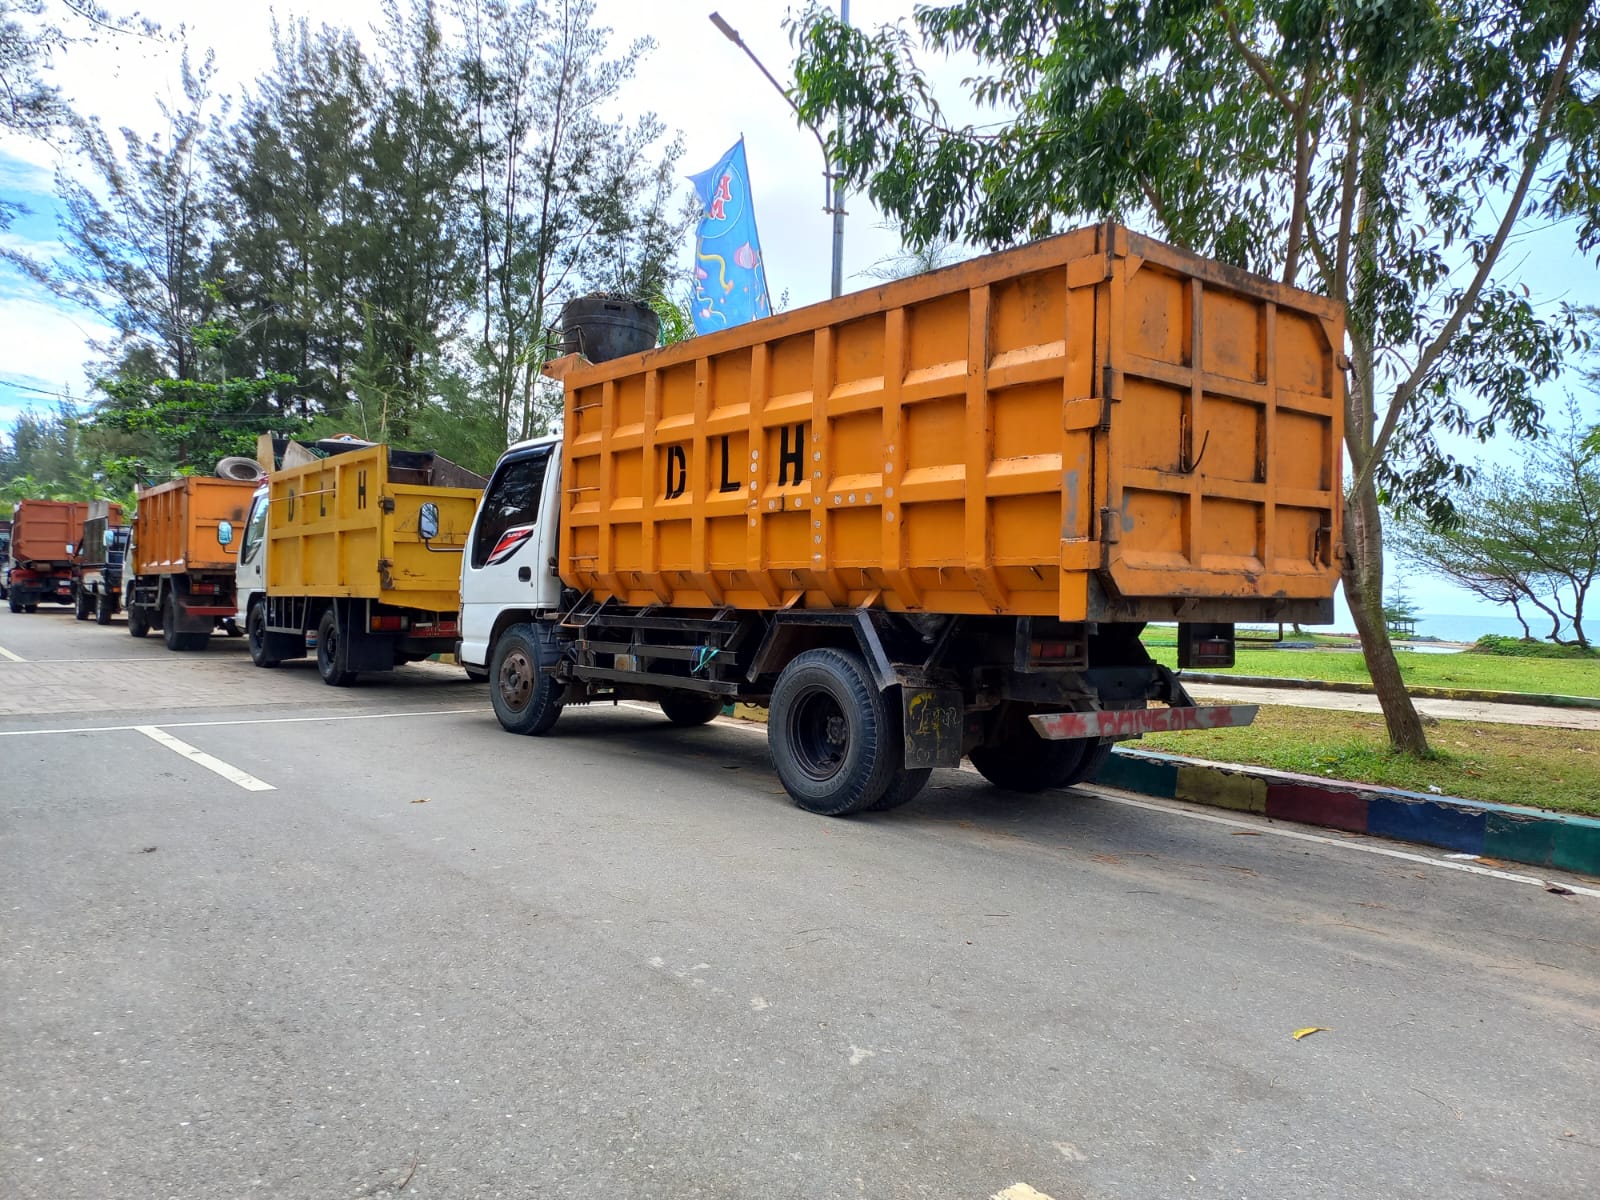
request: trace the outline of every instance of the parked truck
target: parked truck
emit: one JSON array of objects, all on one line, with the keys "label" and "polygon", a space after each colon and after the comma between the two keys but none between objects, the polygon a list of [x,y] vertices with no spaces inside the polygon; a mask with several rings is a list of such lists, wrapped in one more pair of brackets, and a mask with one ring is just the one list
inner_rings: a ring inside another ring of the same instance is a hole
[{"label": "parked truck", "polygon": [[8,579],[10,564],[10,552],[12,521],[9,517],[0,520],[0,600],[7,599],[9,594],[8,585]]},{"label": "parked truck", "polygon": [[123,566],[130,530],[122,524],[122,509],[120,505],[105,501],[91,501],[73,554],[72,581],[75,617],[82,622],[93,615],[99,624],[106,625],[121,607]]},{"label": "parked truck", "polygon": [[383,671],[453,649],[458,636],[460,556],[485,479],[431,452],[335,441],[318,443],[327,458],[277,471],[255,493],[239,551],[237,619],[243,622],[253,663],[264,668],[314,652],[322,679],[331,686],[349,686],[361,672]]},{"label": "parked truck", "polygon": [[35,612],[40,602],[72,604],[72,554],[88,508],[85,502],[26,499],[18,502],[12,516],[10,562],[6,575],[7,597],[11,613]]},{"label": "parked truck", "polygon": [[125,569],[125,600],[130,635],[143,638],[152,629],[160,629],[169,651],[200,651],[207,648],[212,633],[220,629],[232,635],[240,633],[233,621],[236,608],[233,541],[246,516],[255,483],[213,476],[187,476],[140,491],[130,541],[131,572]]},{"label": "parked truck", "polygon": [[564,435],[514,445],[492,475],[463,560],[463,666],[488,673],[495,714],[509,732],[548,734],[566,705],[624,698],[653,701],[678,725],[706,723],[730,700],[768,706],[768,742],[779,779],[799,806],[828,816],[899,806],[964,755],[991,783],[1021,792],[1068,785],[1092,775],[1115,741],[1151,731],[1248,723],[1253,707],[1196,707],[1177,674],[1151,660],[1140,638],[1146,622],[1177,622],[1180,667],[1232,665],[1235,622],[1330,622],[1340,540],[1343,317],[1336,304],[1105,224],[616,361],[557,360],[565,391]]}]

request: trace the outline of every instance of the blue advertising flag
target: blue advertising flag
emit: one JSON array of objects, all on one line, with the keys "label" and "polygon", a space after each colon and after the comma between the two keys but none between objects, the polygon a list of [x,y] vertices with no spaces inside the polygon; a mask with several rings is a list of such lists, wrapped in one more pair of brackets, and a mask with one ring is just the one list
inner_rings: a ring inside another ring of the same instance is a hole
[{"label": "blue advertising flag", "polygon": [[697,232],[693,316],[696,332],[702,335],[770,315],[770,300],[753,210],[743,141],[742,137],[711,169],[691,176],[704,212]]}]

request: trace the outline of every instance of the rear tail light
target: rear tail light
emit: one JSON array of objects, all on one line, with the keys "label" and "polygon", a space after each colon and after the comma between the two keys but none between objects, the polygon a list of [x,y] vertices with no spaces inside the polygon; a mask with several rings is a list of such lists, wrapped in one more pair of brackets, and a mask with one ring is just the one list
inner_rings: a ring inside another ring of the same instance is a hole
[{"label": "rear tail light", "polygon": [[1070,650],[1069,643],[1063,640],[1035,640],[1030,643],[1030,658],[1037,662],[1066,660],[1069,656]]},{"label": "rear tail light", "polygon": [[374,632],[403,632],[407,627],[407,622],[405,617],[398,615],[375,615],[370,618],[370,630]]}]

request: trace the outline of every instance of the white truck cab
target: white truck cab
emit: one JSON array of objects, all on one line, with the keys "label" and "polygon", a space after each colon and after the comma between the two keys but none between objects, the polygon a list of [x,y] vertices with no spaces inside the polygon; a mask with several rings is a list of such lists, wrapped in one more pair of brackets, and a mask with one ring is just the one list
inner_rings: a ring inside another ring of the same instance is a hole
[{"label": "white truck cab", "polygon": [[502,456],[483,494],[462,559],[461,592],[461,642],[456,656],[465,670],[476,679],[487,674],[497,632],[511,622],[529,620],[558,609],[562,584],[557,573],[556,546],[560,512],[561,437],[547,436],[514,444]]}]

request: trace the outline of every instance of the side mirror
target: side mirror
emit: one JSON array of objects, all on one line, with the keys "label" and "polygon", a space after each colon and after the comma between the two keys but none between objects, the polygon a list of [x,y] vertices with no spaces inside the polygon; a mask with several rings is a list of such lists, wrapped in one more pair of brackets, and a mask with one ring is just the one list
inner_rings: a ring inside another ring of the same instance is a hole
[{"label": "side mirror", "polygon": [[228,546],[233,541],[233,528],[232,523],[226,520],[219,521],[217,532],[217,541],[223,546]]},{"label": "side mirror", "polygon": [[419,517],[419,532],[422,540],[426,542],[438,536],[439,530],[439,511],[436,503],[428,502],[421,506]]},{"label": "side mirror", "polygon": [[70,557],[74,554],[74,545],[71,543],[65,543],[65,554]]},{"label": "side mirror", "polygon": [[103,544],[106,549],[110,549],[114,546],[115,540],[115,536],[113,531],[109,529],[103,533]]}]

